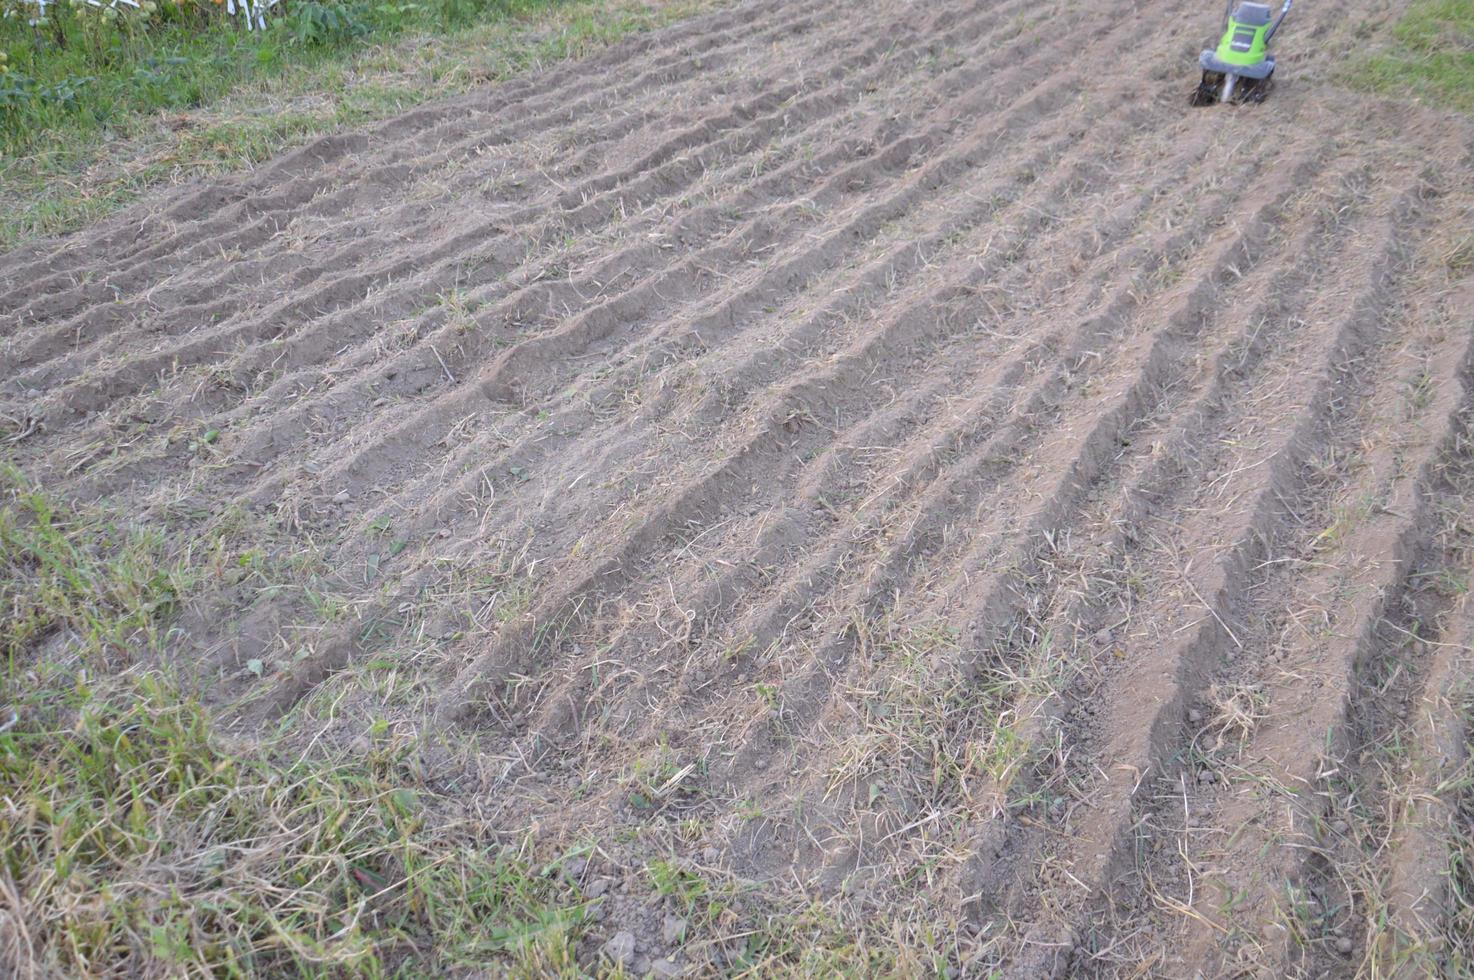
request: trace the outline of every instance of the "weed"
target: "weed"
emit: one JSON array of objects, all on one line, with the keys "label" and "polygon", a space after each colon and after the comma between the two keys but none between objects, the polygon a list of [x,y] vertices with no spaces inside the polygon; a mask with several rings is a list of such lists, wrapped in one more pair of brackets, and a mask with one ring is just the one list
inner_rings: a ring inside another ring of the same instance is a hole
[{"label": "weed", "polygon": [[721,909],[711,901],[713,890],[699,873],[664,860],[657,860],[648,864],[647,873],[657,894],[673,899],[684,915],[690,917],[700,913],[714,921]]},{"label": "weed", "polygon": [[0,510],[0,625],[0,646],[14,670],[23,665],[24,652],[48,642],[104,658],[129,648],[138,640],[151,647],[160,643],[160,626],[187,585],[188,573],[182,566],[170,567],[160,559],[161,537],[156,533],[118,528],[108,523],[79,524],[44,495],[27,487],[18,471],[8,467],[0,471],[0,491],[9,491],[10,502]]},{"label": "weed", "polygon": [[628,798],[631,805],[638,810],[656,809],[669,801],[684,798],[696,792],[692,775],[700,776],[705,768],[698,762],[682,764],[676,753],[662,742],[653,757],[642,757],[635,760],[630,778],[631,788]]}]

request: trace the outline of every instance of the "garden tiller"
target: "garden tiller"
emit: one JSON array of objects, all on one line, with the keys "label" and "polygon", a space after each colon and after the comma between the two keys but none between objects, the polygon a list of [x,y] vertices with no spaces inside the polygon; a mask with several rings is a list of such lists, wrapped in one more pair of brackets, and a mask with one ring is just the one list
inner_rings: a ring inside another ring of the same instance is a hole
[{"label": "garden tiller", "polygon": [[1286,0],[1277,17],[1272,18],[1269,5],[1253,2],[1241,2],[1235,9],[1233,0],[1229,0],[1225,13],[1225,30],[1216,49],[1204,50],[1199,57],[1203,76],[1192,98],[1192,104],[1198,106],[1225,103],[1261,102],[1269,92],[1276,59],[1268,51],[1269,43],[1291,9],[1292,0]]}]

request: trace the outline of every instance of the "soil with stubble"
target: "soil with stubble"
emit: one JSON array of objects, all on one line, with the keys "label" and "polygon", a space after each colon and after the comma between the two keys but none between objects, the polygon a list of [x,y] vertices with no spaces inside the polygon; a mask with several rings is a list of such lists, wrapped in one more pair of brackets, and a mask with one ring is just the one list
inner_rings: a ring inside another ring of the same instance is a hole
[{"label": "soil with stubble", "polygon": [[1296,8],[1278,39],[1278,86],[1264,105],[1189,110],[1198,49],[1216,34],[1218,7],[1186,3],[756,0],[721,9],[564,66],[313,143],[238,177],[170,189],[84,231],[0,255],[0,432],[7,457],[43,488],[159,528],[211,567],[175,629],[174,660],[242,740],[287,723],[313,743],[359,750],[386,740],[411,747],[426,780],[508,841],[576,856],[563,868],[596,902],[583,953],[666,974],[733,968],[741,925],[697,922],[650,875],[730,885],[775,909],[816,902],[849,927],[932,944],[964,976],[1348,976],[1461,962],[1450,856],[1473,809],[1463,782],[1473,615],[1465,599],[1474,526],[1474,278],[1469,277],[1474,127],[1467,118],[1346,91],[1336,74],[1364,31],[1390,26],[1405,3]]}]

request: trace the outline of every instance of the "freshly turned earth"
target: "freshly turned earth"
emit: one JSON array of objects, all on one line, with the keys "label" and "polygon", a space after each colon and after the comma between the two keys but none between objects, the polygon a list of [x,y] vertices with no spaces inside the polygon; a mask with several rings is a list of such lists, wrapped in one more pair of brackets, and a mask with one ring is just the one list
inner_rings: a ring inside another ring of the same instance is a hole
[{"label": "freshly turned earth", "polygon": [[[306,146],[244,176],[169,190],[87,230],[0,256],[0,402],[7,456],[47,490],[157,528],[210,567],[176,626],[175,661],[242,740],[285,724],[321,745],[415,744],[427,780],[512,841],[600,842],[582,881],[627,880],[658,858],[751,886],[759,898],[826,902],[842,920],[941,931],[959,969],[1020,975],[1354,975],[1382,955],[1443,956],[1452,816],[1444,785],[1467,743],[1453,694],[1467,678],[1474,617],[1462,597],[1474,520],[1474,280],[1469,274],[1474,128],[1466,118],[1346,91],[1337,74],[1362,22],[1385,29],[1406,4],[1297,7],[1277,41],[1279,84],[1265,105],[1189,110],[1197,50],[1214,36],[1218,7],[1192,3],[756,0],[714,12],[579,61]],[[640,961],[705,955],[662,928],[669,912],[615,888],[588,941]],[[1389,778],[1384,747],[1396,739],[1400,777]]]}]

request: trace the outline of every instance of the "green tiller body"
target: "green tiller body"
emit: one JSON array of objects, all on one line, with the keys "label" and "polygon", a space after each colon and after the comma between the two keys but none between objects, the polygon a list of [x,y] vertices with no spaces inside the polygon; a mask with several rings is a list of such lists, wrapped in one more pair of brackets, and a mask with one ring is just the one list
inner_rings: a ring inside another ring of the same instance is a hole
[{"label": "green tiller body", "polygon": [[1225,13],[1225,29],[1217,48],[1205,50],[1200,55],[1202,78],[1192,97],[1192,105],[1202,106],[1223,103],[1259,102],[1269,93],[1276,59],[1269,52],[1270,41],[1290,11],[1293,0],[1286,0],[1277,17],[1273,17],[1269,5],[1253,2],[1241,2],[1234,8],[1234,0],[1230,0]]}]

